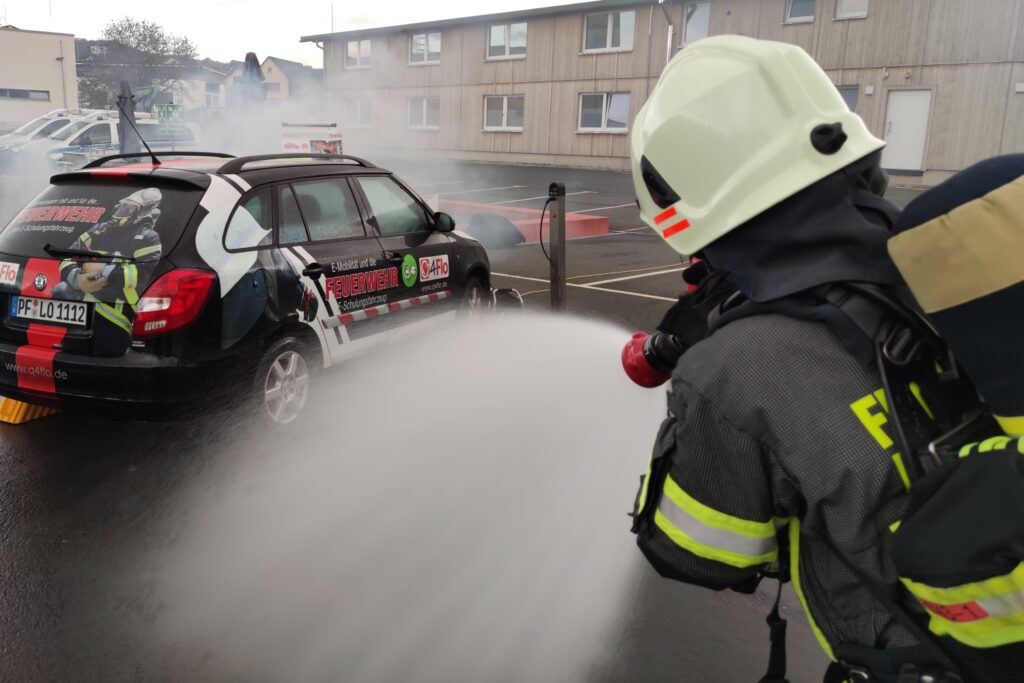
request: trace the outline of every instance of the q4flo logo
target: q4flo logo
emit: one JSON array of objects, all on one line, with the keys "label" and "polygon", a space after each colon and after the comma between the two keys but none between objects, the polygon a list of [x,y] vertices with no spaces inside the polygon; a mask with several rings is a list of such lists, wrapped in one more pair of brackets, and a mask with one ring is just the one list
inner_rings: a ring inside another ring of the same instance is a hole
[{"label": "q4flo logo", "polygon": [[418,264],[416,258],[410,254],[406,254],[403,260],[401,273],[403,284],[407,287],[411,287],[416,284],[418,276]]}]

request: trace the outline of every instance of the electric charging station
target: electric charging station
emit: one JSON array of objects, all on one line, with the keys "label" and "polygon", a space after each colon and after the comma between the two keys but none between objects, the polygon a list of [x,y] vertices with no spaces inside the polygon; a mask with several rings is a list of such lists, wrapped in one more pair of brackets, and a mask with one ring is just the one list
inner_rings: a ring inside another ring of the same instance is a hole
[{"label": "electric charging station", "polygon": [[556,311],[564,310],[566,298],[566,283],[565,198],[566,193],[564,183],[553,182],[549,186],[549,199],[550,209],[549,230],[550,236],[549,241],[551,249],[550,256],[550,279],[551,310]]}]

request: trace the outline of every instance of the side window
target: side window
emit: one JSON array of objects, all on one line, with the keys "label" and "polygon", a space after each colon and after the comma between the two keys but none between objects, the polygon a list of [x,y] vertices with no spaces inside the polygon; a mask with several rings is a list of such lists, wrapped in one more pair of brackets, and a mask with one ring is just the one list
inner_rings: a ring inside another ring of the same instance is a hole
[{"label": "side window", "polygon": [[304,224],[293,192],[290,186],[285,185],[279,189],[280,222],[279,229],[279,245],[287,245],[307,242],[308,238]]},{"label": "side window", "polygon": [[43,127],[32,136],[32,139],[40,139],[48,136],[66,126],[70,123],[65,119],[58,119],[49,123]]},{"label": "side window", "polygon": [[78,140],[78,145],[92,145],[109,144],[111,140],[110,126],[107,124],[100,124],[86,129],[81,135]]},{"label": "side window", "polygon": [[384,176],[378,177],[360,177],[359,181],[381,233],[383,236],[405,234],[425,231],[429,229],[429,222],[426,213],[418,202],[391,178]]},{"label": "side window", "polygon": [[269,188],[259,191],[247,199],[236,209],[231,218],[225,234],[225,246],[230,250],[268,246],[272,245],[272,226],[273,222],[272,209],[272,193]]},{"label": "side window", "polygon": [[343,178],[332,179],[298,183],[292,186],[297,198],[311,241],[321,241],[366,236],[359,210],[347,181]]}]

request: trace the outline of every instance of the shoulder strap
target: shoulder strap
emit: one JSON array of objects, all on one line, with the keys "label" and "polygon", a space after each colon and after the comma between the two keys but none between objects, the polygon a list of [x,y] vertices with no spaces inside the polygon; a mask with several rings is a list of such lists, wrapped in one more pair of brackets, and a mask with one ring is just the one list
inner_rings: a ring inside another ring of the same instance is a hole
[{"label": "shoulder strap", "polygon": [[867,296],[854,290],[853,282],[828,285],[767,302],[752,302],[740,294],[736,294],[718,307],[709,317],[709,335],[740,318],[773,313],[796,319],[824,323],[850,354],[866,369],[873,368],[876,361],[875,348],[877,341],[884,341],[902,318],[903,310],[880,292],[875,296]]},{"label": "shoulder strap", "polygon": [[770,632],[770,651],[768,669],[764,675],[758,683],[790,683],[786,677],[787,661],[786,642],[787,620],[781,617],[779,608],[784,580],[781,576],[778,580],[777,592],[772,609],[766,619]]}]

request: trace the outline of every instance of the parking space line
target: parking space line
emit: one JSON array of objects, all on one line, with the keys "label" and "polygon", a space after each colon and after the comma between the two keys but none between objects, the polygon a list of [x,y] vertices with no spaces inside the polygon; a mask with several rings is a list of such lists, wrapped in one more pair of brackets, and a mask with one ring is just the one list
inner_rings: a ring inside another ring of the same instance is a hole
[{"label": "parking space line", "polygon": [[631,275],[589,283],[585,283],[589,286],[601,285],[630,280],[667,274],[676,273],[686,270],[688,266],[684,266],[656,272],[651,272]]},{"label": "parking space line", "polygon": [[575,210],[569,213],[586,213],[603,211],[628,207],[634,207],[637,205],[633,202],[625,204],[610,206],[581,210]]},{"label": "parking space line", "polygon": [[[573,283],[567,283],[567,287],[573,287],[577,288],[638,297],[671,302],[676,302],[678,298],[672,298],[640,293],[581,284]],[[543,279],[496,272],[491,272],[492,275],[548,284],[549,281]]]},{"label": "parking space line", "polygon": [[601,277],[611,275],[622,275],[636,273],[647,273],[653,271],[676,267],[676,263],[657,266],[617,271],[612,271],[574,276],[568,276],[568,280],[593,277]]},{"label": "parking space line", "polygon": [[414,186],[417,187],[433,187],[445,185],[463,184],[468,181],[462,180],[455,180],[451,181],[428,183],[415,183]]},{"label": "parking space line", "polygon": [[521,189],[528,186],[517,185],[512,186],[499,187],[489,188],[485,188],[441,193],[437,196],[446,196],[462,194],[485,192],[513,189]]},{"label": "parking space line", "polygon": [[[495,202],[490,203],[494,205],[498,205],[537,200],[544,199],[548,199],[550,195],[545,195],[541,196]],[[564,196],[571,196],[596,193],[596,191],[580,191],[576,192],[568,193]]]}]

